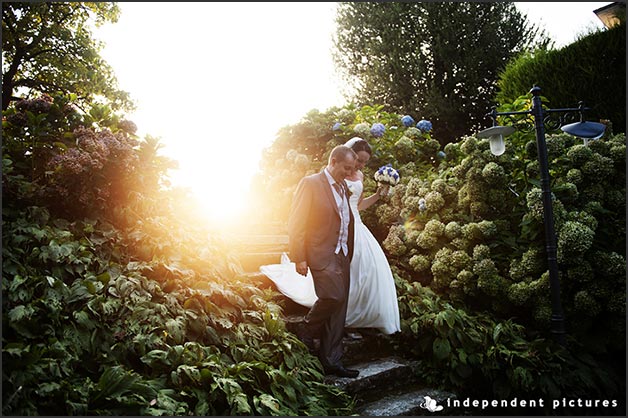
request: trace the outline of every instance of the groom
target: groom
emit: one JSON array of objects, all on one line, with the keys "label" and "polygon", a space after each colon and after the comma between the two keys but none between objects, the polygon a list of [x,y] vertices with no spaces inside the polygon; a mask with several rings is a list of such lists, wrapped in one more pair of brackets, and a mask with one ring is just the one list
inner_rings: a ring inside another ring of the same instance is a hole
[{"label": "groom", "polygon": [[291,207],[288,224],[290,258],[295,262],[297,272],[305,276],[310,268],[318,299],[305,317],[305,326],[299,333],[299,338],[312,350],[315,335],[320,335],[320,345],[319,358],[326,374],[333,374],[343,377],[356,377],[360,372],[343,367],[341,360],[343,349],[342,341],[343,337],[349,287],[349,267],[353,251],[353,218],[349,205],[349,192],[344,179],[349,176],[356,163],[357,155],[351,148],[341,145],[332,149],[327,165],[321,172],[303,178],[298,184]]}]

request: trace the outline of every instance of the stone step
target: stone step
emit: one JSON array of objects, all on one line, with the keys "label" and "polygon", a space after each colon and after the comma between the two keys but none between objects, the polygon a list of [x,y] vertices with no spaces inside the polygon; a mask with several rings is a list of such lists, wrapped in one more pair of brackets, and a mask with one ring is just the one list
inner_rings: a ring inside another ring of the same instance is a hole
[{"label": "stone step", "polygon": [[288,251],[288,237],[285,235],[241,235],[230,238],[231,245],[236,248],[248,252],[259,252],[270,251],[267,249],[273,249],[273,251]]},{"label": "stone step", "polygon": [[239,234],[232,237],[232,241],[235,243],[250,244],[250,245],[261,244],[271,244],[288,245],[289,239],[288,235],[284,234]]},{"label": "stone step", "polygon": [[[448,392],[426,387],[420,380],[419,367],[421,362],[414,360],[408,360],[395,355],[395,340],[399,335],[384,335],[372,329],[348,329],[349,333],[358,332],[362,338],[345,337],[343,341],[344,349],[343,362],[347,367],[361,371],[357,378],[346,378],[326,375],[325,383],[336,386],[352,396],[356,403],[356,411],[359,416],[413,416],[432,415],[437,412],[444,416],[453,409],[448,407],[447,399],[456,399],[456,395]],[[308,309],[301,306],[301,313],[285,315],[284,320],[289,331],[294,332],[301,324]],[[440,411],[429,411],[425,402],[426,395],[435,400],[436,404],[445,407]]]},{"label": "stone step", "polygon": [[397,357],[387,357],[377,358],[357,364],[348,364],[347,366],[360,372],[357,378],[350,378],[331,376],[326,376],[325,381],[329,384],[336,386],[340,388],[347,393],[355,397],[357,404],[363,403],[375,396],[380,396],[383,390],[392,390],[412,383],[416,383],[418,376],[416,372],[417,362],[413,362]]},{"label": "stone step", "polygon": [[[444,391],[428,388],[422,388],[417,384],[413,385],[407,386],[400,390],[390,391],[378,399],[357,406],[357,411],[360,416],[415,416],[432,415],[437,414],[441,416],[446,416],[454,409],[448,406],[448,400],[452,400],[456,398],[454,394]],[[444,407],[439,411],[430,411],[426,402],[426,396],[436,401],[435,405]]]},{"label": "stone step", "polygon": [[287,223],[285,222],[257,223],[253,222],[251,223],[244,223],[240,225],[236,228],[232,228],[232,233],[240,235],[255,234],[263,235],[266,234],[287,235]]},{"label": "stone step", "polygon": [[281,261],[281,256],[284,251],[273,251],[269,252],[248,252],[240,253],[238,257],[241,265],[245,273],[251,273],[258,272],[260,266],[264,265],[275,264],[279,264]]},{"label": "stone step", "polygon": [[[348,334],[343,340],[344,354],[343,352],[344,363],[349,365],[363,363],[371,359],[392,356],[394,352],[395,340],[396,336],[385,335],[374,329],[348,328],[346,330]],[[287,330],[296,334],[296,330],[300,327],[309,309],[292,301],[288,298],[284,298],[285,302],[284,309],[284,319]],[[355,338],[352,334],[358,334],[359,338]],[[315,345],[318,346],[318,340],[315,340]]]}]

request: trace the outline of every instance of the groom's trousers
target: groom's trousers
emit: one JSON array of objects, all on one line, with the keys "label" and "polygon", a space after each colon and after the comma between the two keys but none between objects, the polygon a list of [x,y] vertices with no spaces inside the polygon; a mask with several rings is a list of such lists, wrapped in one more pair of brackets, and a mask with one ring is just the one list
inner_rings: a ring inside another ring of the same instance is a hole
[{"label": "groom's trousers", "polygon": [[307,314],[305,320],[308,330],[312,336],[320,335],[320,345],[319,358],[324,368],[332,368],[342,366],[341,360],[343,353],[343,339],[349,288],[349,273],[350,259],[340,251],[329,265],[322,270],[311,270],[315,289],[318,299]]}]

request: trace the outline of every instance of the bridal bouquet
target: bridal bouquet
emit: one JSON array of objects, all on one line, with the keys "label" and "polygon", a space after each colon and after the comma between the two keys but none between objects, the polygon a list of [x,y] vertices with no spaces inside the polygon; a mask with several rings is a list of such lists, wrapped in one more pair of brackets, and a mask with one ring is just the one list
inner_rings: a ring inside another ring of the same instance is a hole
[{"label": "bridal bouquet", "polygon": [[[387,165],[380,167],[374,175],[374,179],[377,181],[379,186],[394,186],[398,184],[400,179],[399,173],[393,168],[391,164],[387,164]],[[390,194],[391,190],[387,193]]]}]

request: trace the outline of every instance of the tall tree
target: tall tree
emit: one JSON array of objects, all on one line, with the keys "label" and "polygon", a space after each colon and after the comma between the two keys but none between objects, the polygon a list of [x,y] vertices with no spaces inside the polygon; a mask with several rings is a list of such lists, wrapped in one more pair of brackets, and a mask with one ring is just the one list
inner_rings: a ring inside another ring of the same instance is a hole
[{"label": "tall tree", "polygon": [[102,99],[114,109],[131,110],[133,106],[129,94],[117,88],[117,82],[112,69],[100,56],[101,44],[92,37],[90,27],[93,23],[97,26],[107,22],[116,23],[120,10],[115,2],[2,2],[2,107],[5,111],[11,102],[17,99],[31,97],[36,94],[61,92],[77,94],[77,104],[88,104]]},{"label": "tall tree", "polygon": [[510,58],[525,50],[550,47],[552,43],[542,30],[528,23],[526,17],[516,9],[514,3],[506,2],[339,2],[336,18],[337,32],[334,41],[334,62],[348,85],[346,96],[359,104],[385,104],[388,111],[431,120],[434,126],[433,135],[443,144],[454,141],[474,128],[486,124],[485,116],[492,104],[499,72]]}]

